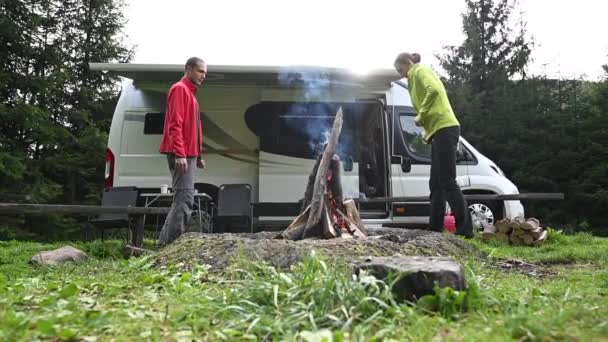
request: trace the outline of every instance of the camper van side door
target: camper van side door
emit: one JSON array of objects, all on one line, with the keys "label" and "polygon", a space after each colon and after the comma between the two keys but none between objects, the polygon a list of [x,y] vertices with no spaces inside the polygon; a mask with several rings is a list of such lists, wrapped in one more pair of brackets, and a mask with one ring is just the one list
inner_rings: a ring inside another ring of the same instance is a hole
[{"label": "camper van side door", "polygon": [[[396,111],[394,126],[395,128],[395,138],[394,155],[401,156],[402,159],[398,165],[399,184],[394,184],[394,196],[428,196],[430,193],[429,187],[431,156],[431,145],[424,142],[423,137],[422,128],[415,125],[415,114],[411,108],[407,108],[403,110]],[[469,185],[469,179],[466,166],[462,163],[458,163],[457,168],[457,181],[461,187],[465,187]],[[460,152],[466,154],[465,150]]]}]

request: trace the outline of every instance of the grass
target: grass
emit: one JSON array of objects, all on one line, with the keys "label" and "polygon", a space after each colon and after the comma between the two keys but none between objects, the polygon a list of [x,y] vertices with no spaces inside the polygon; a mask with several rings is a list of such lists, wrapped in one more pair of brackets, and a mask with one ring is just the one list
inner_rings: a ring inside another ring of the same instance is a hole
[{"label": "grass", "polygon": [[85,263],[52,268],[29,266],[27,262],[35,252],[65,245],[63,243],[43,244],[12,241],[0,243],[0,341],[58,340],[103,341],[159,340],[168,341],[213,340],[260,340],[319,341],[326,335],[327,341],[434,340],[474,341],[479,340],[505,341],[518,340],[608,340],[608,298],[608,273],[606,256],[594,251],[605,246],[606,240],[585,235],[565,236],[552,234],[545,247],[528,248],[489,244],[475,239],[473,243],[496,257],[551,263],[555,275],[539,278],[499,270],[482,260],[465,261],[469,291],[469,309],[463,312],[457,304],[458,293],[440,289],[433,298],[434,310],[423,304],[412,305],[395,301],[389,289],[370,277],[353,278],[314,255],[290,271],[282,273],[267,265],[249,260],[239,260],[222,276],[210,274],[204,264],[186,273],[178,265],[158,269],[146,258],[124,260],[120,258],[120,240],[75,244],[93,257]]},{"label": "grass", "polygon": [[482,241],[478,239],[473,240],[474,244],[483,251],[496,258],[517,258],[539,263],[551,264],[585,263],[587,262],[606,265],[608,264],[608,239],[594,236],[589,233],[580,233],[573,235],[564,235],[559,231],[549,228],[549,237],[547,241],[539,247],[533,248],[525,246],[511,246],[504,242],[496,240],[488,241]]}]

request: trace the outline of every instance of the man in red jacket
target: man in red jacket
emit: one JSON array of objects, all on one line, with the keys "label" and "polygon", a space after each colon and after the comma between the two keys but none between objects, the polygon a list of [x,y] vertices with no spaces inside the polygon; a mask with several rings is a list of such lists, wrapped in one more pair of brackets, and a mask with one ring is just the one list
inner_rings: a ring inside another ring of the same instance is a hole
[{"label": "man in red jacket", "polygon": [[193,207],[195,174],[196,168],[205,168],[205,163],[201,156],[202,148],[202,127],[196,95],[196,89],[200,87],[206,76],[207,70],[205,62],[197,57],[192,57],[186,62],[184,75],[179,82],[173,84],[168,93],[163,135],[160,146],[160,152],[167,155],[168,164],[172,177],[172,188],[174,193],[173,202],[160,233],[156,246],[161,247],[170,243],[185,232],[187,224],[190,219]]}]

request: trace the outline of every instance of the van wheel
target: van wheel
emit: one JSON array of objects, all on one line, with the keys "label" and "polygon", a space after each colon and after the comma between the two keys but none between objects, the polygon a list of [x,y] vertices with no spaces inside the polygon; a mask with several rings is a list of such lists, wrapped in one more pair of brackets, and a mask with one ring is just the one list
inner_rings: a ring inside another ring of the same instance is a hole
[{"label": "van wheel", "polygon": [[474,230],[483,231],[483,227],[482,222],[492,225],[498,220],[500,219],[501,213],[499,213],[494,204],[488,202],[478,201],[468,206],[469,210],[471,216],[472,224]]}]

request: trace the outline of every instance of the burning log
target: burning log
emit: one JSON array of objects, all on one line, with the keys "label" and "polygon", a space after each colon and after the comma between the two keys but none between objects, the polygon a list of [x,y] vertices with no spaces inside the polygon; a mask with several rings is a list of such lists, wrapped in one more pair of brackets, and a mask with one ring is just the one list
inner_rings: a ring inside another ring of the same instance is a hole
[{"label": "burning log", "polygon": [[275,238],[284,238],[290,240],[298,240],[302,238],[307,221],[310,210],[310,204],[302,212],[283,232]]},{"label": "burning log", "polygon": [[301,214],[280,234],[275,238],[283,238],[293,240],[308,238],[361,237],[368,236],[364,227],[355,204],[353,200],[344,201],[340,173],[340,159],[335,153],[342,125],[342,111],[340,107],[336,115],[332,130],[324,150],[317,160],[309,177],[302,204]]},{"label": "burning log", "polygon": [[352,223],[356,225],[359,230],[360,231],[366,236],[368,235],[366,230],[361,219],[355,203],[354,200],[350,199],[343,202],[346,209],[346,215]]},{"label": "burning log", "polygon": [[332,160],[335,153],[342,127],[343,117],[341,106],[337,112],[334,121],[331,133],[321,159],[315,178],[311,202],[311,210],[309,214],[303,238],[310,236],[318,236],[318,223],[321,217],[324,204],[324,196],[327,185],[327,174],[329,170],[329,165]]},{"label": "burning log", "polygon": [[312,200],[312,196],[314,188],[315,180],[317,172],[318,171],[320,162],[321,162],[322,154],[319,154],[316,160],[315,164],[311,173],[310,173],[307,185],[301,207],[300,212],[303,213],[310,205]]},{"label": "burning log", "polygon": [[[338,202],[342,203],[343,197],[341,185],[340,160],[337,155],[333,155],[330,165],[329,175],[330,173],[333,177],[333,181],[328,184],[331,188],[330,189],[336,198]],[[319,154],[315,164],[309,178],[302,204],[301,208],[301,212],[311,205],[313,196],[314,188],[317,172],[319,169],[320,164],[323,154]]]}]

